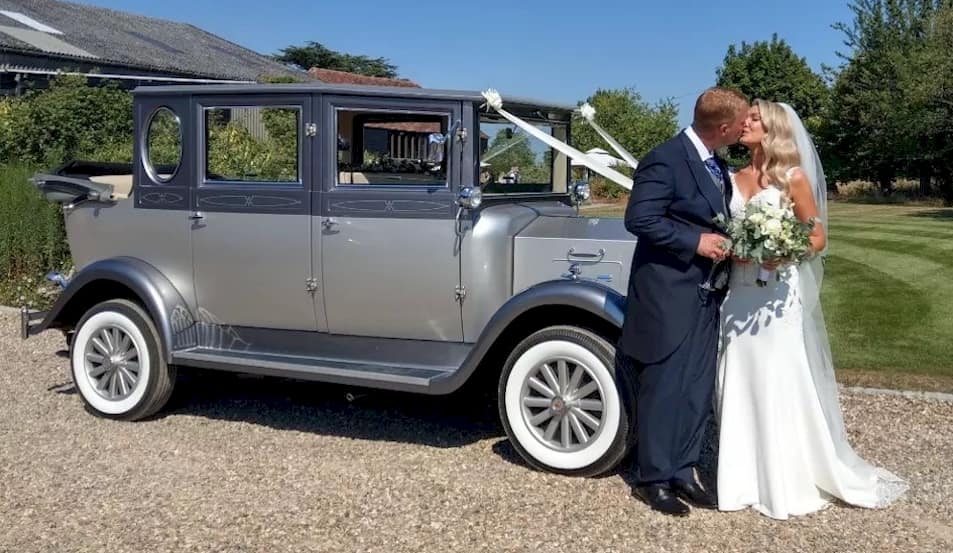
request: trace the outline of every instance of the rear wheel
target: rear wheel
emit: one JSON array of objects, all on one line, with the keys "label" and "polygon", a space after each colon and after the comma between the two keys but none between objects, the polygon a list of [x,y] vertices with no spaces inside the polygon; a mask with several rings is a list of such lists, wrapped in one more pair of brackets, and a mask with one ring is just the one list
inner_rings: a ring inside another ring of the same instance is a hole
[{"label": "rear wheel", "polygon": [[87,407],[96,414],[104,417],[127,420],[136,420],[150,416],[163,407],[171,394],[175,378],[175,367],[167,365],[159,347],[158,334],[150,318],[140,306],[130,301],[117,299],[100,303],[87,311],[77,326],[70,345],[71,370],[74,382]]},{"label": "rear wheel", "polygon": [[617,384],[614,348],[602,338],[587,330],[570,326],[555,326],[540,330],[523,340],[510,355],[504,367],[499,384],[499,411],[506,433],[517,452],[532,466],[541,470],[576,476],[593,476],[611,470],[625,457],[632,442],[634,418],[629,412],[628,388]]}]

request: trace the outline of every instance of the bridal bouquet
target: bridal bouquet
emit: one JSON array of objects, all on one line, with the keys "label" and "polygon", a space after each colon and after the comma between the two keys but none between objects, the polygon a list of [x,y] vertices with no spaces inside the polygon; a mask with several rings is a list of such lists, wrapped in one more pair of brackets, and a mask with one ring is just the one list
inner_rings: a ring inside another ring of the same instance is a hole
[{"label": "bridal bouquet", "polygon": [[[747,204],[743,216],[727,219],[720,213],[714,221],[724,229],[729,238],[731,253],[740,258],[749,260],[760,265],[769,260],[776,259],[789,262],[798,263],[809,255],[811,246],[809,238],[814,226],[814,221],[802,222],[795,215],[793,210],[794,204],[782,195],[780,207],[763,202],[752,201]],[[759,286],[765,286],[773,272],[777,281],[781,278],[775,272],[761,267],[756,281]]]}]

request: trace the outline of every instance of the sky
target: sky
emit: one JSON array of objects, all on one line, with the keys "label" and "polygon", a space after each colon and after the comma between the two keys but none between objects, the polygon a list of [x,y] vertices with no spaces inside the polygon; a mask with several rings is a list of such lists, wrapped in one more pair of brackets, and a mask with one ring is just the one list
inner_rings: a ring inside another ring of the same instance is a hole
[{"label": "sky", "polygon": [[834,23],[852,21],[846,0],[816,0],[740,2],[681,0],[574,2],[559,0],[460,1],[446,0],[345,0],[229,0],[79,0],[83,3],[192,24],[260,53],[272,54],[287,46],[315,41],[337,51],[386,58],[398,67],[399,74],[429,88],[476,90],[495,88],[504,96],[523,96],[574,104],[601,88],[633,88],[651,103],[670,98],[679,105],[679,126],[689,124],[695,97],[713,83],[729,45],[770,39],[775,32],[815,69],[841,63],[835,52],[845,51],[842,33],[831,28]]}]

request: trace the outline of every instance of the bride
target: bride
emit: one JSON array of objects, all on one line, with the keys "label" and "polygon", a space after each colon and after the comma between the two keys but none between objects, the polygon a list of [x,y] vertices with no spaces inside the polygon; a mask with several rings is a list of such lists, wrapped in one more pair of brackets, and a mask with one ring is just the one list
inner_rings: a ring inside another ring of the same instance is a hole
[{"label": "bride", "polygon": [[826,183],[818,155],[799,117],[789,105],[756,100],[750,110],[740,142],[751,151],[751,163],[733,175],[730,209],[733,216],[741,215],[749,201],[779,205],[783,195],[793,200],[795,213],[803,222],[815,217],[817,222],[810,239],[815,256],[797,265],[768,266],[778,272],[764,287],[754,286],[760,267],[736,258],[732,267],[728,294],[722,306],[722,350],[719,362],[716,404],[720,425],[717,483],[720,510],[731,511],[751,507],[772,518],[782,519],[819,510],[835,499],[861,507],[884,507],[903,494],[908,486],[902,479],[861,459],[849,445],[842,419],[828,341],[819,299],[827,237]]}]

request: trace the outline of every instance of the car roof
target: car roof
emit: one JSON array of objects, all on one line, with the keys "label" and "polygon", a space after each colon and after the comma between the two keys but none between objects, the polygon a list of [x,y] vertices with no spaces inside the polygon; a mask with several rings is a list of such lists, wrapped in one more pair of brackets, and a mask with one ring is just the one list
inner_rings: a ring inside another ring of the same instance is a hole
[{"label": "car roof", "polygon": [[[230,94],[274,94],[317,93],[364,96],[466,101],[483,103],[485,100],[479,91],[433,89],[423,88],[340,84],[315,82],[301,83],[259,84],[217,84],[140,86],[134,89],[133,93],[138,96],[165,95],[163,96]],[[504,102],[503,107],[540,108],[560,112],[563,116],[576,109],[574,105],[514,96],[502,95]]]}]

